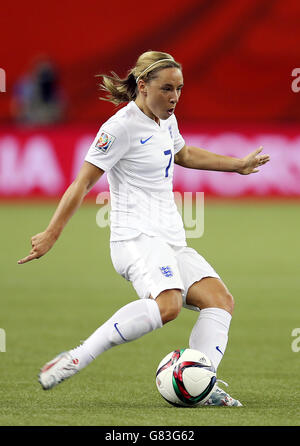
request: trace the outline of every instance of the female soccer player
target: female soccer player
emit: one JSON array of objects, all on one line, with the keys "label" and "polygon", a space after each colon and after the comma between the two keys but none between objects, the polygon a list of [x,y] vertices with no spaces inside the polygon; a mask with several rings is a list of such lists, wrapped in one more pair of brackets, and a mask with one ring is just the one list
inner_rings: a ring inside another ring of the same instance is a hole
[{"label": "female soccer player", "polygon": [[[22,264],[41,257],[52,247],[70,218],[79,207],[85,196],[106,171],[109,183],[111,198],[111,258],[116,271],[131,282],[140,299],[132,301],[119,310],[78,347],[60,354],[40,370],[39,381],[44,389],[50,389],[84,368],[99,355],[113,346],[135,340],[175,319],[183,306],[201,312],[191,332],[189,346],[205,353],[211,359],[216,371],[225,351],[234,303],[232,296],[219,276],[203,257],[187,245],[182,221],[175,204],[172,189],[174,162],[182,166],[193,169],[234,172],[245,175],[257,172],[257,168],[269,161],[269,155],[260,155],[262,147],[241,159],[218,155],[202,149],[186,145],[179,131],[174,113],[183,85],[182,67],[167,53],[148,51],[140,56],[125,80],[115,76],[102,75],[102,88],[109,95],[106,99],[116,104],[129,103],[103,124],[89,150],[78,176],[65,192],[46,230],[31,238],[32,248],[30,254],[17,263]],[[207,404],[217,405],[240,406],[240,402],[232,398],[217,386]]]}]

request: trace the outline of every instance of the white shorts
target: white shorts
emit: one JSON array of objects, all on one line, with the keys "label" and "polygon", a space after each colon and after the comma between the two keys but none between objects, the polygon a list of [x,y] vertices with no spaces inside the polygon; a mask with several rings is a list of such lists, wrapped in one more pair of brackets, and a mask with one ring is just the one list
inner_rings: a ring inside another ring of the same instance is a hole
[{"label": "white shorts", "polygon": [[205,277],[210,277],[221,278],[208,262],[196,251],[192,248],[185,246],[181,247],[170,245],[160,238],[148,236],[141,233],[138,237],[127,241],[111,242],[111,257],[115,270],[127,280],[131,282],[137,293],[140,298],[149,298],[150,294],[154,299],[163,291],[169,289],[181,289],[183,301],[183,306],[187,308],[199,311],[197,307],[186,304],[186,295],[191,285]]}]

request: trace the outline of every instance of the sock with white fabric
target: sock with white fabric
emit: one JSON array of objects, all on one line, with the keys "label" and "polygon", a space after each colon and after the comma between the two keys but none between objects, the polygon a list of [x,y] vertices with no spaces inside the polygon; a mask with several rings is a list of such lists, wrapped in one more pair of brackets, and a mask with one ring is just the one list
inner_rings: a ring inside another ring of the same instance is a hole
[{"label": "sock with white fabric", "polygon": [[148,333],[163,326],[159,308],[155,300],[151,299],[141,299],[132,302],[119,309],[112,317],[101,326],[88,338],[78,347],[70,351],[70,353],[74,360],[78,360],[78,366],[79,370],[85,367],[96,358],[100,354],[114,346],[135,340]]},{"label": "sock with white fabric", "polygon": [[213,364],[216,370],[225,352],[228,339],[228,333],[232,316],[229,312],[220,308],[206,308],[201,310],[198,319],[195,324],[191,333],[189,343],[190,348],[198,350],[206,354]]}]

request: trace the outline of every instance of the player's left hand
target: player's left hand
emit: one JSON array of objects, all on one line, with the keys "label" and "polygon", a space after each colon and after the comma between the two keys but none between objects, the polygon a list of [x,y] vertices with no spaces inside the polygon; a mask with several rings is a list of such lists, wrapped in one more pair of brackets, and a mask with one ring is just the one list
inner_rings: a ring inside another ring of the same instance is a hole
[{"label": "player's left hand", "polygon": [[242,160],[241,166],[237,171],[239,174],[246,175],[259,172],[258,166],[259,167],[265,164],[270,160],[270,156],[266,154],[267,155],[258,155],[262,152],[263,148],[262,146],[258,148],[260,149],[255,150],[245,157]]}]

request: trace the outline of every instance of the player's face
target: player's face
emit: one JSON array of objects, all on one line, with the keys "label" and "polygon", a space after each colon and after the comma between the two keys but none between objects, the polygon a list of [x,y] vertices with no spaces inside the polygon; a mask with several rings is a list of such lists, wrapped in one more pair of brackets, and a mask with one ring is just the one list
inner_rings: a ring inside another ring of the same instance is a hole
[{"label": "player's face", "polygon": [[144,100],[144,105],[143,110],[148,116],[157,121],[160,119],[164,120],[168,118],[173,114],[180,97],[183,84],[183,77],[180,69],[173,67],[171,68],[166,68],[158,71],[156,77],[147,83],[144,83],[143,89],[140,92]]}]

